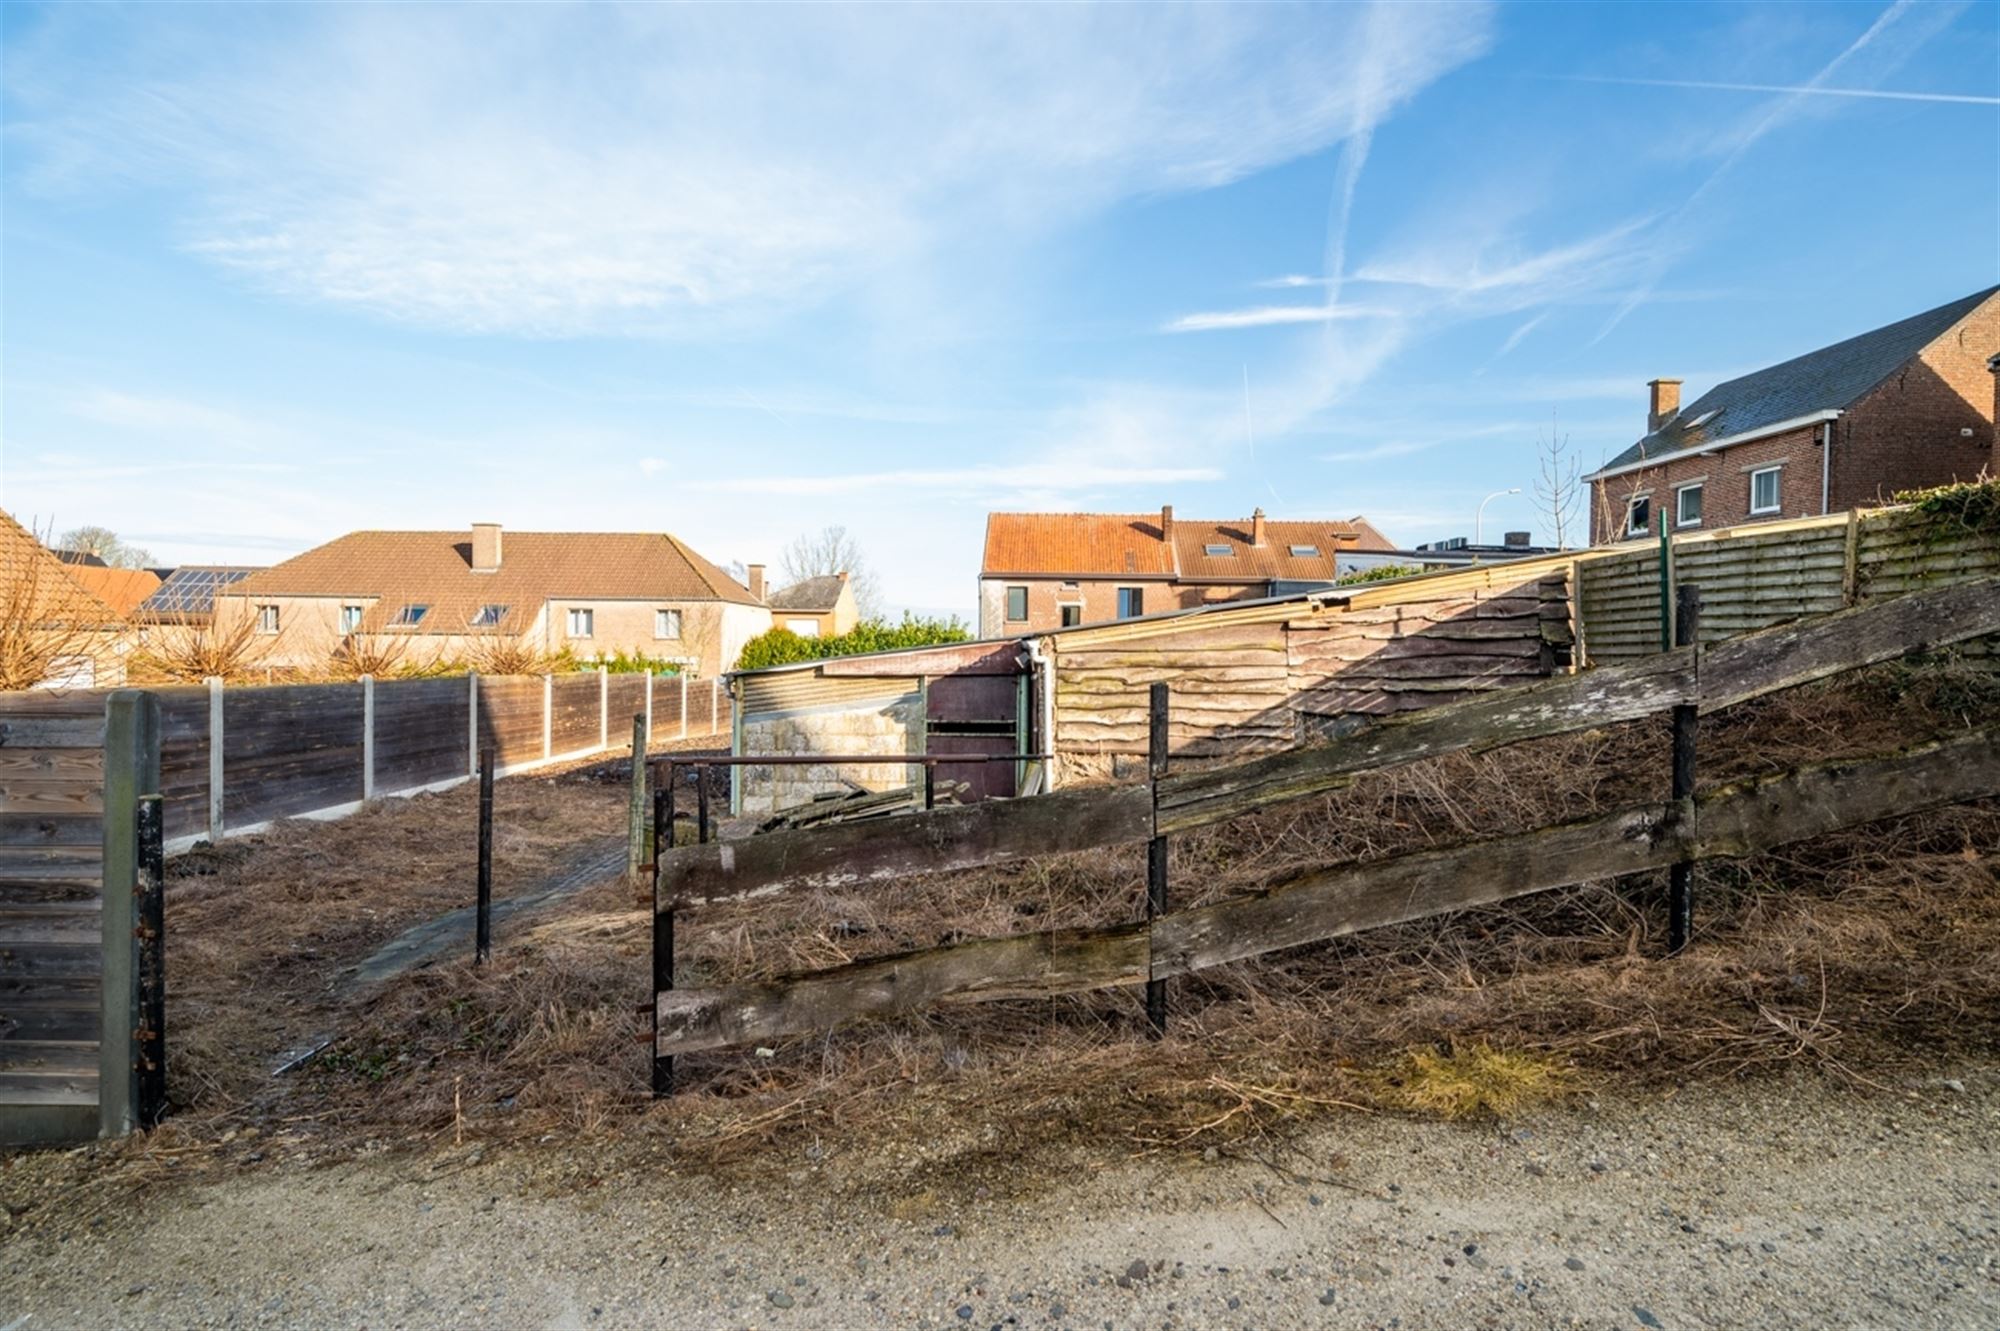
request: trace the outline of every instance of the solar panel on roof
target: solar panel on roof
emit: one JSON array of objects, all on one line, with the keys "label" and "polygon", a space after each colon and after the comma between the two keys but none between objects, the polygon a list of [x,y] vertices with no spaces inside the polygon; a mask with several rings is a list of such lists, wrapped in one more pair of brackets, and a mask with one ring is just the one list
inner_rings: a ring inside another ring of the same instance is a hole
[{"label": "solar panel on roof", "polygon": [[211,614],[218,589],[246,578],[251,570],[241,569],[189,567],[175,569],[139,607],[143,614]]}]

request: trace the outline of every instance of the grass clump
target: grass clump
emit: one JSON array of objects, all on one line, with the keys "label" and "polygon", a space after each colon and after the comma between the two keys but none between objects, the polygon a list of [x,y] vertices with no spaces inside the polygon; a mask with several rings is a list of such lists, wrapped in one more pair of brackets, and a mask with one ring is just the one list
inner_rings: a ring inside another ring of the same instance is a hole
[{"label": "grass clump", "polygon": [[1454,1121],[1481,1115],[1507,1117],[1559,1097],[1574,1087],[1574,1073],[1568,1062],[1548,1053],[1497,1049],[1484,1040],[1470,1044],[1408,1049],[1379,1072],[1375,1092],[1383,1106]]}]

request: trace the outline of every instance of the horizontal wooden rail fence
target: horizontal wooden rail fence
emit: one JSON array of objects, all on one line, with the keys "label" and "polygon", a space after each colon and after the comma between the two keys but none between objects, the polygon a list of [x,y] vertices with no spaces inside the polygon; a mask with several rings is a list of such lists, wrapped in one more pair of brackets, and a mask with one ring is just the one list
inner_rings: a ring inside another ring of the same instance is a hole
[{"label": "horizontal wooden rail fence", "polygon": [[[1336,865],[1249,895],[1132,924],[978,940],[775,981],[702,990],[655,987],[655,1071],[675,1054],[791,1035],[940,1003],[1055,994],[1148,982],[1302,943],[1546,889],[1721,856],[1738,856],[1875,819],[2000,793],[2000,732],[1989,731],[1870,762],[1833,764],[1510,837],[1361,864]],[[822,830],[803,830],[668,850],[655,857],[655,934],[671,939],[675,912],[690,906],[810,887],[835,887],[1166,836],[1338,788],[1362,774],[1445,753],[1480,750],[1691,707],[1703,713],[1917,651],[2000,631],[2000,579],[1986,578],[1872,603],[1701,647],[1685,646],[1624,666],[1598,669],[1394,719],[1322,746],[1178,774],[1156,773],[1149,785],[1076,790]]]},{"label": "horizontal wooden rail fence", "polygon": [[677,848],[660,857],[659,892],[663,906],[681,907],[802,888],[849,886],[919,872],[962,869],[1014,859],[1132,842],[1217,823],[1256,808],[1334,791],[1364,773],[1452,752],[1475,751],[1637,719],[1691,701],[1705,712],[1930,647],[2000,631],[2000,579],[1985,579],[1881,601],[1702,648],[1698,673],[1693,648],[1681,648],[1626,665],[1586,671],[1374,723],[1362,731],[1321,745],[1162,777],[1155,793],[1144,786],[1082,787],[1024,799],[932,811],[867,825],[775,832],[738,841]]},{"label": "horizontal wooden rail fence", "polygon": [[656,994],[657,1057],[774,1040],[940,1004],[1055,995],[1146,983],[1372,928],[1575,884],[1665,867],[1677,861],[1743,856],[1888,817],[2000,794],[2000,731],[1989,730],[1877,760],[1819,765],[1706,793],[1691,801],[1651,803],[1515,836],[1319,870],[1264,891],[1128,925],[1018,935],[928,949],[775,981]]}]

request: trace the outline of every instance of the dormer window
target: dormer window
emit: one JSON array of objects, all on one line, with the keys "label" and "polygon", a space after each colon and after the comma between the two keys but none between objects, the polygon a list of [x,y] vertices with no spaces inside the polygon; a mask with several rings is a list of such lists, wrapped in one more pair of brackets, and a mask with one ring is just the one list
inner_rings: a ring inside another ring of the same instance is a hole
[{"label": "dormer window", "polygon": [[1212,557],[1233,557],[1234,552],[1232,546],[1226,543],[1211,543],[1204,546],[1205,555]]}]

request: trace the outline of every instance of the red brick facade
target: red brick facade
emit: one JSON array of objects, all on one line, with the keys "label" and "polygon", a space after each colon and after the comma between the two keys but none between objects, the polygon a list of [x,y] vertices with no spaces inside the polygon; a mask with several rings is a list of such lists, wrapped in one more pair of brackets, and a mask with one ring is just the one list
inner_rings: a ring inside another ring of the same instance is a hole
[{"label": "red brick facade", "polygon": [[[1633,498],[1648,498],[1651,510],[1644,535],[1657,538],[1662,515],[1674,531],[1814,515],[1884,502],[1898,491],[1972,479],[2000,468],[2000,440],[1995,431],[2000,385],[1987,363],[2000,349],[2000,296],[1987,300],[1831,421],[1832,457],[1824,459],[1825,425],[1817,423],[1703,454],[1677,455],[1657,465],[1591,482],[1592,535],[1597,544],[1634,538],[1625,521]],[[1751,474],[1772,465],[1781,467],[1776,511],[1751,512]],[[1701,485],[1701,515],[1698,523],[1675,522],[1678,490]]]}]

